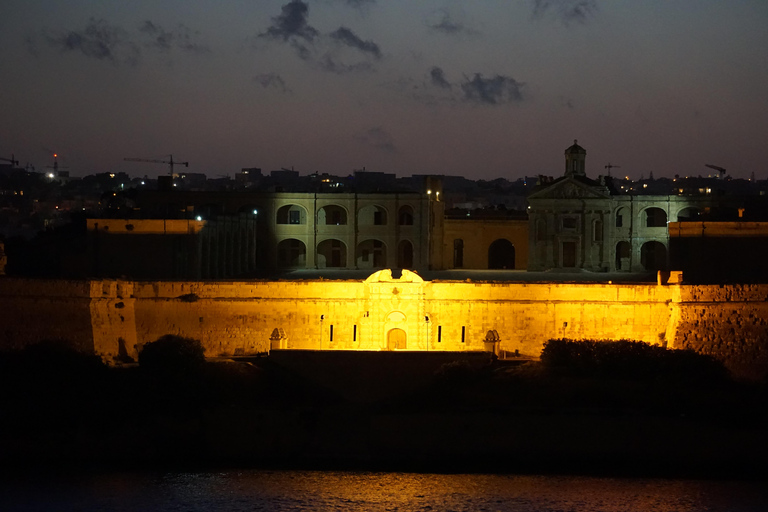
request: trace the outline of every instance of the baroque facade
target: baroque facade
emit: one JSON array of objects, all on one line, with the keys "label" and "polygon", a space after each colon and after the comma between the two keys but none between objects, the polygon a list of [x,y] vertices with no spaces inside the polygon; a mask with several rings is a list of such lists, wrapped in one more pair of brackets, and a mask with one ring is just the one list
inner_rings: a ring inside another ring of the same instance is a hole
[{"label": "baroque facade", "polygon": [[586,176],[586,150],[575,142],[565,150],[565,171],[563,176],[554,180],[543,180],[529,196],[529,247],[528,270],[541,271],[553,269],[613,272],[640,272],[669,269],[669,245],[668,222],[696,220],[701,212],[718,204],[717,198],[696,196],[660,195],[624,195],[613,189],[610,177],[602,177],[594,180]]}]

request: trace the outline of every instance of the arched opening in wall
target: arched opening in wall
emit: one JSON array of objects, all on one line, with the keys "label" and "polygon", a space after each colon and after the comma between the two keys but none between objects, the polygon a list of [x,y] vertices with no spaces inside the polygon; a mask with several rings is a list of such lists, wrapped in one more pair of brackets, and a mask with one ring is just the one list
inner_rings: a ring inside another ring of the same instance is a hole
[{"label": "arched opening in wall", "polygon": [[688,207],[681,210],[680,211],[677,216],[677,222],[694,222],[699,220],[700,210],[694,207]]},{"label": "arched opening in wall", "polygon": [[652,208],[647,208],[644,212],[646,218],[645,227],[666,227],[667,223],[667,217],[666,213],[663,209],[655,207],[650,207]]},{"label": "arched opening in wall", "polygon": [[202,220],[214,220],[218,218],[223,213],[223,209],[222,205],[213,203],[210,203],[202,205],[196,206],[194,209],[194,217],[200,216]]},{"label": "arched opening in wall", "polygon": [[298,225],[307,223],[307,214],[305,209],[299,205],[291,204],[289,205],[284,205],[278,209],[276,217],[276,224],[287,224]]},{"label": "arched opening in wall", "polygon": [[386,246],[382,241],[374,239],[364,240],[358,244],[356,258],[356,264],[358,268],[368,269],[377,268],[384,268],[386,265]]},{"label": "arched opening in wall", "polygon": [[463,261],[464,243],[462,239],[455,239],[453,245],[453,268],[463,268]]},{"label": "arched opening in wall", "polygon": [[537,219],[535,226],[535,237],[536,241],[546,241],[547,237],[546,228],[546,223],[544,219]]},{"label": "arched opening in wall", "polygon": [[347,212],[343,207],[336,205],[328,205],[318,209],[318,225],[347,225]]},{"label": "arched opening in wall", "polygon": [[398,245],[398,268],[407,269],[411,269],[413,266],[414,255],[413,252],[413,247],[412,243],[408,240],[401,240]]},{"label": "arched opening in wall", "polygon": [[407,348],[407,336],[405,331],[399,328],[395,328],[390,330],[387,334],[387,350],[403,350]]},{"label": "arched opening in wall", "polygon": [[629,242],[625,241],[621,241],[616,244],[615,266],[616,270],[626,271],[630,270],[630,261],[631,247]]},{"label": "arched opening in wall", "polygon": [[641,248],[641,263],[647,271],[651,271],[666,270],[667,266],[667,250],[663,243],[656,241],[650,241],[643,244]]},{"label": "arched opening in wall", "polygon": [[345,245],[342,241],[335,239],[327,239],[319,243],[317,249],[317,264],[318,268],[339,268],[347,266],[346,259],[347,258]]},{"label": "arched opening in wall", "polygon": [[302,241],[295,239],[286,239],[278,243],[277,251],[278,257],[278,266],[285,268],[306,268],[306,246]]},{"label": "arched opening in wall", "polygon": [[404,205],[399,208],[398,214],[398,224],[402,226],[409,226],[414,224],[414,219],[413,208],[409,205]]},{"label": "arched opening in wall", "polygon": [[490,244],[488,251],[488,269],[515,269],[515,249],[513,245],[509,240],[503,239],[498,239]]},{"label": "arched opening in wall", "polygon": [[617,210],[615,216],[615,227],[620,228],[624,226],[624,218],[626,210],[626,208],[622,207],[618,209]]},{"label": "arched opening in wall", "polygon": [[358,224],[362,226],[381,225],[387,225],[387,212],[385,208],[377,205],[369,205],[362,208],[358,211]]}]

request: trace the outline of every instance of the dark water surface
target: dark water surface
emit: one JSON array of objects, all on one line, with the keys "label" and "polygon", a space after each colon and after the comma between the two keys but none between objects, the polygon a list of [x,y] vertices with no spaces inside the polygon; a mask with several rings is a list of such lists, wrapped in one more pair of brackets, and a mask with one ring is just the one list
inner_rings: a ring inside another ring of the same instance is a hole
[{"label": "dark water surface", "polygon": [[188,473],[180,472],[154,473],[146,472],[12,478],[0,482],[0,511],[199,511],[304,510],[441,511],[445,510],[516,511],[664,511],[768,511],[768,485],[764,482],[737,482],[686,480],[601,478],[595,477],[347,472],[242,470],[238,471]]}]

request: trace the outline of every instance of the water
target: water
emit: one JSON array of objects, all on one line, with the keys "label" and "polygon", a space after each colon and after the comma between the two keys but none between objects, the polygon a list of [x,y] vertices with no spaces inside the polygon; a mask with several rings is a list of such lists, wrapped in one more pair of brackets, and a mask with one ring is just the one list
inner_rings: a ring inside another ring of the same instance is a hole
[{"label": "water", "polygon": [[768,486],[763,482],[732,482],[685,480],[598,478],[592,477],[390,473],[246,470],[242,471],[187,473],[112,473],[108,474],[6,479],[0,485],[0,511],[252,511],[333,511],[356,510],[385,511],[581,511],[600,512],[761,511],[768,510]]}]

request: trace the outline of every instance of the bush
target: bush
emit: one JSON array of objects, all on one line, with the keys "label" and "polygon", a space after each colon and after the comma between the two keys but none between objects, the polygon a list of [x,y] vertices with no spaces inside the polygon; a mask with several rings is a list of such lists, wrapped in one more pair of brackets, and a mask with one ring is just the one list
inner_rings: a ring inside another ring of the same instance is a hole
[{"label": "bush", "polygon": [[188,374],[197,372],[203,368],[205,362],[204,349],[200,341],[190,338],[169,334],[145,345],[139,354],[139,366],[148,371],[161,374]]},{"label": "bush", "polygon": [[710,356],[697,353],[691,350],[669,350],[663,347],[630,340],[609,341],[553,339],[545,343],[541,356],[542,363],[551,370],[573,376],[614,378],[635,380],[661,378],[675,380],[685,380],[701,382],[722,382],[728,379],[728,373],[723,364]]}]

